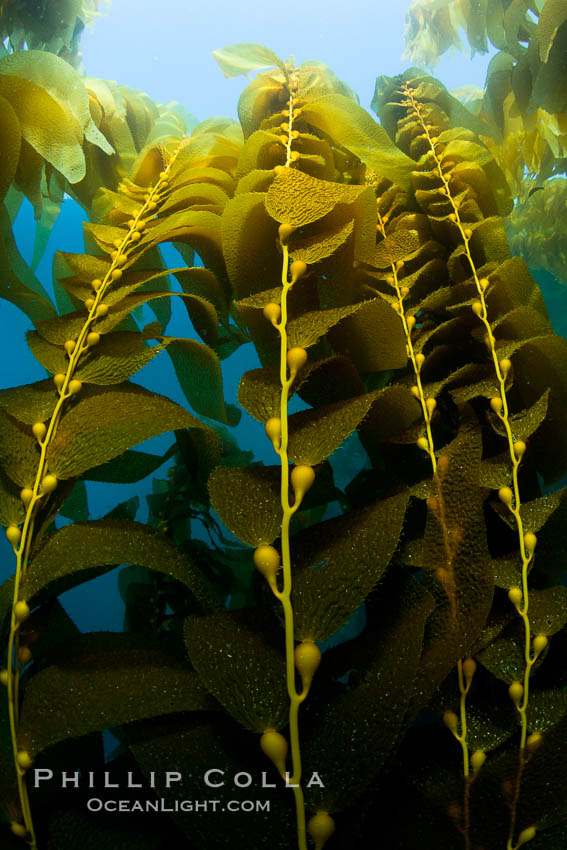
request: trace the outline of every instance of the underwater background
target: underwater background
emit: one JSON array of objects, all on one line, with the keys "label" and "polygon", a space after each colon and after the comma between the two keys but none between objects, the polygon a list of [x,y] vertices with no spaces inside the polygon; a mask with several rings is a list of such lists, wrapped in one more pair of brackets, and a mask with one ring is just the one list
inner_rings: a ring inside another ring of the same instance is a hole
[{"label": "underwater background", "polygon": [[[567,65],[567,8],[557,0],[419,0],[411,4],[370,3],[161,2],[156,8],[129,0],[20,3],[1,5],[0,108],[8,101],[5,139],[11,140],[13,112],[26,130],[34,118],[18,112],[16,79],[27,79],[17,55],[43,52],[69,64],[90,93],[89,123],[83,124],[87,179],[73,182],[25,132],[17,166],[0,148],[0,183],[17,250],[2,267],[0,387],[0,512],[7,531],[0,541],[0,616],[5,628],[8,714],[0,717],[1,828],[10,848],[188,847],[349,848],[370,841],[390,850],[561,850],[567,846],[567,573],[563,555],[567,497],[567,94],[561,81]],[[250,787],[247,797],[271,799],[269,815],[157,817],[149,828],[143,818],[84,814],[85,790],[60,800],[52,788],[31,793],[31,767],[100,771],[108,765],[145,783],[153,771],[180,770],[195,800],[206,793],[196,780],[209,767],[297,777],[302,754],[304,786],[313,769],[329,777],[329,787],[270,792]],[[106,438],[102,396],[119,382],[97,374],[95,331],[82,383],[61,371],[74,357],[63,328],[79,329],[67,315],[96,304],[114,280],[145,279],[161,263],[182,273],[154,284],[160,303],[140,297],[115,331],[132,406],[132,434],[157,433],[149,440],[128,436],[128,421]],[[37,449],[36,412],[49,410],[43,382],[52,375],[77,431],[64,423],[38,492],[37,545],[20,509],[35,501],[27,461]],[[12,287],[11,268],[22,282],[37,279],[62,315],[40,312]],[[121,85],[134,152],[107,104]],[[97,439],[146,453],[117,464],[114,450],[97,451]],[[30,85],[51,90],[46,71],[32,71]],[[71,417],[81,404],[92,405],[92,422]],[[199,218],[191,235],[178,217],[187,212]],[[222,218],[222,237],[210,238],[212,216]],[[34,591],[31,619],[19,581]],[[179,406],[152,409],[156,392]],[[128,462],[148,466],[149,475],[132,474]],[[46,571],[34,588],[33,561]],[[202,197],[186,188],[201,177]]]}]

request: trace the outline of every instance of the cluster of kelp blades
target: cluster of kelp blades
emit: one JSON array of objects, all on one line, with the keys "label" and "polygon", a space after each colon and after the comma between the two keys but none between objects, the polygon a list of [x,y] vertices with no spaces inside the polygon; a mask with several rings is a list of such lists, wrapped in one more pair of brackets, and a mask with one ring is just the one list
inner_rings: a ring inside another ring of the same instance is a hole
[{"label": "cluster of kelp blades", "polygon": [[520,199],[507,222],[513,253],[522,256],[533,269],[545,268],[563,281],[567,281],[567,235],[564,228],[554,227],[553,210],[564,208],[566,195],[565,180],[548,179],[565,173],[567,158],[567,93],[564,83],[564,65],[567,48],[567,11],[565,5],[555,0],[494,0],[484,3],[470,3],[459,0],[442,0],[432,3],[427,0],[414,0],[408,12],[406,32],[406,57],[423,67],[433,69],[442,55],[452,48],[463,49],[460,31],[464,33],[472,53],[487,54],[491,48],[496,50],[488,65],[484,89],[466,85],[459,90],[463,100],[480,120],[476,129],[502,169],[515,196]]},{"label": "cluster of kelp blades", "polygon": [[26,0],[3,0],[0,6],[0,55],[24,49],[42,50],[59,56],[74,67],[79,67],[81,62],[80,39],[84,28],[109,8],[110,0],[35,0],[31,3]]},{"label": "cluster of kelp blades", "polygon": [[[512,209],[505,176],[475,132],[475,120],[434,78],[409,74],[380,80],[375,101],[380,127],[329,69],[312,61],[297,68],[250,44],[216,53],[227,75],[261,69],[239,100],[240,123],[211,118],[185,135],[179,109],[157,110],[142,96],[93,80],[65,90],[63,60],[34,50],[0,59],[1,120],[17,153],[1,162],[0,189],[13,210],[21,190],[35,202],[64,188],[88,210],[84,253],[58,252],[53,266],[57,311],[16,252],[6,210],[2,232],[3,294],[34,321],[27,344],[50,378],[0,392],[0,517],[17,557],[16,575],[0,588],[0,619],[7,648],[0,732],[0,788],[7,846],[58,847],[307,847],[306,825],[317,850],[358,846],[377,834],[385,848],[560,849],[566,835],[566,590],[562,585],[566,493],[545,491],[567,471],[567,344],[552,332],[542,295],[522,259],[510,258],[503,217]],[[171,811],[151,815],[88,814],[93,789],[30,788],[31,768],[133,778],[141,802],[156,792]],[[119,582],[128,609],[125,633],[80,633],[57,599],[61,593],[125,563]],[[238,405],[264,426],[275,451],[273,466],[250,461],[229,435],[240,411],[224,401],[221,362],[250,339],[262,364],[240,378]],[[155,483],[148,524],[135,522],[136,502],[123,503],[102,519],[87,518],[85,481],[138,481],[175,456],[169,484]],[[202,776],[209,768],[267,778],[276,788],[230,788],[230,799],[271,801],[269,813],[175,812],[174,800],[210,797]],[[193,413],[128,379],[165,349]],[[32,132],[16,91],[36,97],[74,134],[56,140],[41,127]],[[170,298],[181,299],[201,341],[166,336]],[[176,437],[165,457],[134,450],[133,445],[170,430]],[[172,242],[187,265],[167,270],[158,248]],[[110,728],[120,744],[105,762],[102,736]],[[189,518],[201,519],[211,542],[192,538]],[[303,787],[292,796],[277,777],[286,772]],[[165,770],[183,774],[183,785],[164,787]],[[146,303],[156,318],[142,328]],[[75,522],[55,525],[57,513]]]}]

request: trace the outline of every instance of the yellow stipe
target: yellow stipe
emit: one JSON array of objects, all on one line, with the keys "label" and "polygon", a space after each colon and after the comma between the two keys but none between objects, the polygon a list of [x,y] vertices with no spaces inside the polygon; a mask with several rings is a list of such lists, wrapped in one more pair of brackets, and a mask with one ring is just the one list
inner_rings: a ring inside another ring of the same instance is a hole
[{"label": "yellow stipe", "polygon": [[[36,509],[41,499],[48,496],[48,492],[42,493],[42,483],[46,478],[46,459],[49,446],[57,431],[65,401],[71,396],[76,388],[73,377],[80,358],[88,348],[87,339],[92,333],[97,311],[109,287],[123,275],[114,260],[102,282],[97,281],[96,293],[84,324],[76,340],[72,351],[68,350],[69,359],[66,373],[62,376],[63,380],[58,382],[58,399],[47,428],[40,422],[33,427],[41,451],[36,476],[27,507],[19,545],[14,547],[16,566],[7,659],[7,681],[9,720],[12,749],[17,778],[18,794],[30,850],[37,850],[37,842],[32,819],[28,792],[19,758],[18,738],[17,733],[19,722],[19,669],[17,659],[20,649],[18,629],[19,621],[16,613],[21,602],[20,597],[21,583],[27,569],[34,529]],[[131,234],[149,210],[158,208],[153,199],[159,190],[160,182],[148,194],[148,199],[136,217],[121,243],[117,254],[124,254]],[[165,173],[166,175],[186,141],[182,141],[173,154]]]},{"label": "yellow stipe", "polygon": [[[425,359],[421,353],[416,354],[411,337],[411,332],[416,320],[412,317],[408,317],[404,305],[404,297],[410,293],[408,289],[400,284],[399,273],[403,267],[391,261],[391,275],[387,280],[395,290],[397,297],[395,310],[401,319],[406,340],[406,351],[414,369],[417,393],[415,394],[421,404],[422,412],[426,430],[426,434],[424,438],[427,442],[427,448],[423,444],[423,449],[429,455],[434,475],[437,465],[431,428],[431,417],[429,413],[421,378],[421,368]],[[377,211],[378,220],[377,229],[385,240],[387,237],[385,223],[379,211]],[[414,322],[409,322],[410,318]]]},{"label": "yellow stipe", "polygon": [[466,698],[470,689],[471,679],[465,680],[463,672],[463,662],[461,658],[457,664],[458,681],[460,694],[460,735],[456,736],[462,748],[463,766],[463,774],[466,778],[470,775],[469,756],[469,751],[466,739],[467,733]]},{"label": "yellow stipe", "polygon": [[[292,160],[292,152],[291,148],[293,139],[292,132],[294,116],[294,103],[293,105],[294,92],[290,90],[289,103],[288,110],[289,108],[289,120],[286,144],[286,167],[289,167]],[[287,279],[287,265],[286,267],[286,281]]]},{"label": "yellow stipe", "polygon": [[284,612],[287,691],[290,700],[289,717],[292,775],[289,784],[293,786],[296,808],[297,832],[299,850],[306,850],[306,828],[304,798],[300,784],[302,772],[299,733],[298,716],[299,706],[308,692],[297,693],[294,653],[294,619],[291,601],[292,582],[290,548],[290,524],[292,516],[299,506],[299,500],[295,499],[294,504],[290,505],[289,493],[288,424],[288,409],[289,391],[293,381],[293,376],[288,377],[287,352],[287,297],[292,284],[288,280],[289,251],[286,243],[282,247],[282,280],[281,313],[278,329],[280,336],[280,380],[281,384],[280,409],[281,434],[279,450],[281,469],[281,480],[280,493],[282,509],[281,541],[283,578],[283,586],[281,591],[271,587],[274,593],[280,601]]},{"label": "yellow stipe", "polygon": [[[437,483],[437,499],[434,503],[428,500],[428,506],[434,510],[442,530],[448,570],[440,569],[436,573],[445,590],[450,601],[452,614],[455,624],[457,616],[456,595],[456,585],[453,568],[455,545],[450,539],[446,521],[445,504],[441,485],[444,473],[437,465],[430,425],[432,415],[436,405],[435,398],[426,399],[423,390],[420,373],[424,360],[423,355],[415,356],[410,334],[406,333],[408,354],[413,364],[416,375],[416,397],[420,401],[426,426],[426,436],[434,477]],[[467,739],[467,724],[466,701],[477,664],[469,657],[464,663],[461,658],[457,663],[457,671],[460,696],[459,708],[460,720],[460,732],[458,728],[450,729],[461,747],[464,784],[464,800],[461,830],[466,850],[470,850],[470,790],[477,771],[471,777],[470,764],[470,755]],[[458,214],[458,210],[452,198],[448,181],[444,175],[429,128],[420,106],[408,84],[404,84],[403,90],[407,99],[405,103],[421,124],[437,169],[443,182],[442,192],[449,198],[455,212],[450,217],[458,222],[468,258],[476,278],[479,281],[469,248],[470,231],[463,229]],[[479,282],[477,287],[481,295],[481,302],[476,301],[472,308],[475,314],[486,321],[486,304],[484,298],[484,292],[487,287]],[[393,273],[400,303],[400,311],[403,316],[403,303],[397,279],[397,274],[392,263]]]},{"label": "yellow stipe", "polygon": [[[445,506],[442,494],[442,475],[438,469],[431,426],[432,417],[436,406],[435,398],[426,398],[421,376],[421,370],[426,358],[422,353],[416,353],[412,338],[412,332],[415,326],[415,318],[407,315],[403,300],[409,295],[409,288],[400,282],[400,274],[404,266],[403,261],[390,261],[391,274],[386,281],[395,289],[397,300],[392,307],[401,319],[406,341],[406,351],[414,371],[416,383],[411,392],[420,404],[425,427],[425,435],[418,439],[417,444],[429,457],[437,490],[436,513],[443,535],[448,570],[437,571],[437,577],[444,589],[450,602],[452,619],[456,622],[456,592],[454,575],[452,567],[454,553],[447,527]],[[377,230],[386,240],[387,236],[385,221],[377,209]]]},{"label": "yellow stipe", "polygon": [[[306,360],[306,353],[303,349],[295,348],[288,352],[287,324],[288,318],[288,295],[291,288],[306,271],[305,264],[295,264],[290,270],[288,241],[294,228],[284,222],[279,228],[280,242],[282,252],[281,299],[278,311],[276,304],[270,304],[264,312],[266,319],[272,323],[280,335],[280,412],[277,434],[273,433],[275,426],[271,419],[267,424],[267,433],[280,459],[281,474],[280,493],[282,512],[281,537],[281,556],[283,579],[282,589],[278,588],[274,570],[267,578],[272,591],[282,604],[284,615],[286,668],[286,683],[289,699],[289,730],[292,772],[289,783],[293,790],[296,810],[297,840],[299,850],[307,850],[306,822],[304,796],[301,786],[302,769],[298,717],[299,707],[308,694],[309,687],[304,678],[302,692],[297,692],[296,681],[294,615],[291,599],[292,583],[290,545],[290,522],[314,476],[311,468],[303,466],[295,467],[292,477],[294,488],[294,502],[290,505],[290,476],[288,452],[289,435],[288,420],[288,404],[290,390],[298,371]],[[287,137],[285,141],[286,155],[286,167],[296,160],[291,149],[292,141],[298,136],[293,130],[295,85],[291,85],[288,107]],[[264,564],[259,554],[257,567],[263,571]]]},{"label": "yellow stipe", "polygon": [[524,655],[525,665],[523,687],[523,697],[517,706],[521,721],[520,762],[516,780],[515,793],[511,808],[511,819],[507,850],[514,850],[513,842],[521,777],[525,763],[525,750],[528,730],[527,711],[529,696],[529,679],[536,656],[531,655],[531,630],[528,614],[529,605],[528,576],[530,564],[533,557],[533,548],[525,545],[525,533],[521,516],[521,501],[518,478],[518,471],[523,455],[522,450],[517,454],[511,427],[508,402],[505,383],[511,367],[509,359],[499,360],[495,340],[488,317],[486,297],[490,282],[480,278],[470,248],[471,230],[461,219],[458,205],[452,195],[449,182],[443,170],[429,126],[425,120],[421,106],[414,96],[410,87],[405,83],[404,91],[416,116],[421,123],[429,144],[437,172],[452,208],[451,219],[460,231],[465,255],[469,263],[478,294],[478,300],[473,305],[473,310],[484,326],[499,388],[498,416],[504,426],[512,468],[512,503],[505,502],[516,523],[521,559],[523,604],[515,606],[524,626]]}]

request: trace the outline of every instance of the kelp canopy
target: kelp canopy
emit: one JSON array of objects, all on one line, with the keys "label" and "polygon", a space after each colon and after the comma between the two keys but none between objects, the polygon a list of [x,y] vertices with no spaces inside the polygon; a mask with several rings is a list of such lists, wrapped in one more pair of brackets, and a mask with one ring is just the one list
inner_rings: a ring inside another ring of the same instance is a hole
[{"label": "kelp canopy", "polygon": [[[440,2],[416,0],[408,12],[406,35],[406,56],[421,65],[433,68],[441,56],[451,48],[464,49],[460,32],[464,33],[472,52],[487,53],[490,47],[498,49],[488,65],[485,89],[474,107],[484,126],[477,131],[500,165],[518,202],[508,224],[514,251],[523,255],[533,268],[546,268],[565,282],[567,276],[564,260],[564,231],[551,223],[553,234],[549,233],[551,211],[564,203],[563,181],[548,183],[549,178],[565,173],[567,165],[567,95],[564,84],[567,47],[567,14],[564,3],[548,0],[534,3],[503,0],[485,3],[470,3],[466,0],[444,0]],[[537,199],[533,193],[543,188],[545,194]]]},{"label": "kelp canopy", "polygon": [[[49,377],[0,392],[0,517],[15,555],[15,575],[0,588],[0,622],[6,649],[0,727],[0,790],[5,846],[128,848],[194,847],[351,848],[378,834],[388,848],[554,850],[563,846],[566,832],[566,596],[563,561],[565,490],[553,488],[567,472],[567,343],[553,333],[542,295],[523,260],[510,256],[504,220],[512,208],[512,192],[493,151],[481,139],[482,120],[465,109],[436,79],[417,71],[379,79],[374,103],[380,125],[359,105],[353,92],[323,64],[285,62],[260,45],[236,45],[215,54],[226,75],[258,71],[239,99],[239,123],[216,117],[188,129],[179,108],[159,109],[144,96],[103,82],[67,76],[66,95],[45,68],[76,75],[59,57],[28,50],[0,59],[1,114],[13,143],[3,165],[3,296],[25,311],[34,324],[26,343]],[[57,252],[53,269],[54,304],[16,250],[9,219],[23,192],[39,207],[54,185],[76,198],[86,211],[84,253]],[[124,633],[80,633],[57,599],[63,592],[123,564],[118,585],[127,608]],[[129,815],[88,811],[93,792],[84,783],[65,796],[53,786],[32,787],[33,768],[111,776],[128,787]],[[116,505],[105,518],[88,515],[87,482],[140,481],[167,461],[168,481],[154,481],[148,524],[137,521],[137,500]],[[129,379],[164,350],[170,356],[190,411]],[[239,450],[230,432],[243,410],[264,426],[274,464],[261,464]],[[226,772],[227,792],[240,810],[186,811],[174,802],[204,799],[203,773],[212,767]],[[261,365],[241,375],[237,408],[223,398],[223,360],[251,341]],[[75,136],[54,146],[24,106],[32,96],[42,98],[57,130],[72,126]],[[167,335],[171,299],[183,302],[198,339]],[[161,457],[133,448],[149,437],[172,431],[171,446]],[[160,253],[163,243],[174,243],[185,265],[168,270]],[[270,788],[232,787],[232,776],[267,777]],[[102,732],[111,728],[119,744],[105,759]],[[244,804],[259,796],[269,806],[251,813]],[[182,774],[180,785],[167,787],[165,770]]]},{"label": "kelp canopy", "polygon": [[3,52],[17,51],[24,48],[42,50],[58,55],[74,66],[80,64],[79,42],[82,31],[94,18],[100,14],[99,9],[108,5],[109,0],[32,0],[4,0],[0,6],[0,39],[3,43]]}]

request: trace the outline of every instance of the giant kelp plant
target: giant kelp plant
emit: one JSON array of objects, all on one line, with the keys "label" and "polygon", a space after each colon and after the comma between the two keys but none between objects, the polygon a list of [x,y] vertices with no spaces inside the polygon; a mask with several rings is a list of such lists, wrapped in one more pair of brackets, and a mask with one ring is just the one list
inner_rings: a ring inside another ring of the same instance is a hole
[{"label": "giant kelp plant", "polygon": [[[81,202],[87,213],[84,253],[58,252],[54,264],[55,307],[16,251],[7,209],[3,218],[3,295],[25,311],[35,324],[26,341],[49,378],[0,392],[0,516],[15,554],[15,574],[0,590],[0,619],[6,644],[0,782],[6,846],[40,848],[296,848],[351,848],[371,837],[389,848],[560,850],[567,834],[567,709],[565,664],[567,600],[562,559],[565,491],[552,488],[567,472],[567,343],[552,332],[541,292],[521,259],[510,257],[503,218],[513,205],[505,175],[475,130],[479,122],[436,80],[417,71],[379,80],[375,102],[381,125],[360,107],[354,93],[323,64],[286,62],[259,45],[237,45],[214,54],[226,75],[259,71],[239,100],[240,123],[211,118],[186,133],[179,108],[158,108],[142,96],[80,77],[58,57],[31,50],[0,59],[1,117],[14,153],[1,161],[0,188],[13,206],[19,190],[39,203],[55,184]],[[125,563],[118,577],[127,612],[124,633],[80,633],[56,598],[66,590]],[[229,434],[240,413],[223,398],[222,361],[251,340],[262,365],[241,375],[238,405],[265,427],[275,463],[265,465],[240,452]],[[136,503],[119,504],[106,518],[88,518],[85,481],[139,481],[171,458],[169,481],[154,485],[148,525],[136,522]],[[193,413],[129,380],[143,365],[166,350]],[[181,299],[201,341],[166,335],[171,298]],[[50,109],[51,126],[74,127],[73,137],[50,138],[25,107],[36,96]],[[132,448],[153,435],[174,430],[171,448],[160,458]],[[158,250],[173,242],[187,266],[167,270]],[[72,100],[51,80],[53,74],[73,75]],[[202,776],[212,768],[227,784],[211,793]],[[110,728],[119,742],[105,758],[102,733]],[[31,781],[64,772],[69,784]],[[212,795],[223,800],[205,810],[196,803]],[[207,541],[194,536],[193,519],[208,531]],[[142,327],[147,303],[156,319]]]}]

